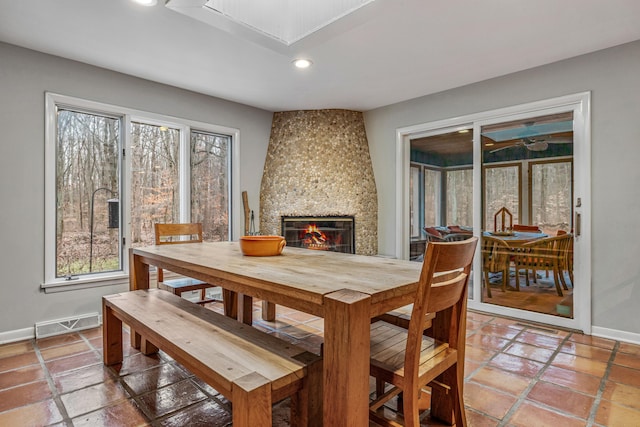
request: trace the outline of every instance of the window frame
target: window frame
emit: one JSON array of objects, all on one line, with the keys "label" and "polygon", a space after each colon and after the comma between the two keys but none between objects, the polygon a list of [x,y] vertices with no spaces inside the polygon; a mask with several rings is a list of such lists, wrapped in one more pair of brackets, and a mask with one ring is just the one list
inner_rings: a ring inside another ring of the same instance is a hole
[{"label": "window frame", "polygon": [[[190,216],[190,139],[192,130],[230,136],[229,157],[227,173],[229,181],[228,189],[229,211],[229,240],[233,240],[239,232],[240,221],[235,221],[233,214],[240,211],[239,168],[240,163],[239,156],[240,133],[239,129],[160,114],[48,92],[45,92],[45,192],[44,227],[45,237],[44,259],[45,263],[44,278],[41,288],[47,293],[114,285],[127,284],[129,280],[129,260],[127,254],[130,247],[131,167],[130,149],[131,145],[131,122],[136,121],[151,124],[169,125],[181,129],[180,161],[181,165],[179,174],[180,184],[186,190],[181,195],[181,220],[188,221]],[[121,270],[77,276],[70,280],[56,276],[56,173],[57,111],[59,107],[122,118],[121,140],[125,155],[120,161],[121,237],[125,237],[122,246],[122,261]]]}]

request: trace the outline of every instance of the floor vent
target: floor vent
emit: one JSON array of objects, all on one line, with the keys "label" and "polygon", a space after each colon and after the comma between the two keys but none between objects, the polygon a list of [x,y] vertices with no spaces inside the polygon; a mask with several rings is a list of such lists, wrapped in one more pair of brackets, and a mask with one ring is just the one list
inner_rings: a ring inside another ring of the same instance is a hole
[{"label": "floor vent", "polygon": [[83,315],[50,321],[37,323],[35,325],[35,332],[36,338],[41,338],[63,334],[97,327],[100,326],[100,317],[98,313],[89,313]]}]

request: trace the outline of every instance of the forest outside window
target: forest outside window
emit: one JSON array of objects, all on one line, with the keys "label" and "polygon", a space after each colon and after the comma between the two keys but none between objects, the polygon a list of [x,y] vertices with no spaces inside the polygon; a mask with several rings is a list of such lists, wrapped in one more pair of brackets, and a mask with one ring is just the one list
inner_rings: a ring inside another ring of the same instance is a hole
[{"label": "forest outside window", "polygon": [[230,167],[232,140],[237,134],[231,129],[179,120],[76,99],[47,94],[47,142],[46,267],[44,288],[127,276],[128,264],[126,254],[129,247],[153,245],[153,224],[157,222],[203,222],[205,241],[230,240]]}]

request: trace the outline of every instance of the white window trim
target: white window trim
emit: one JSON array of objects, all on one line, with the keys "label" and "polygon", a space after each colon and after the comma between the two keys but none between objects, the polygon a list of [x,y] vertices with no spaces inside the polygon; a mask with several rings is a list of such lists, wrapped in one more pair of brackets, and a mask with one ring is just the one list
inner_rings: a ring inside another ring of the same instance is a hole
[{"label": "white window trim", "polygon": [[[235,214],[241,212],[240,205],[239,169],[240,163],[239,153],[240,135],[239,129],[154,113],[47,92],[45,98],[45,244],[44,252],[45,260],[45,277],[41,287],[46,293],[95,287],[125,284],[129,281],[129,264],[128,260],[129,238],[125,239],[122,258],[122,270],[76,277],[73,281],[55,277],[56,235],[56,196],[55,192],[56,172],[56,106],[64,106],[74,109],[84,109],[123,118],[123,144],[128,155],[131,144],[131,121],[140,121],[146,123],[156,123],[174,126],[182,130],[182,138],[186,138],[186,143],[181,146],[187,151],[186,155],[181,150],[180,180],[185,183],[183,174],[190,174],[188,145],[191,129],[231,136],[229,169],[228,174],[230,179],[229,194],[230,205],[229,237],[231,241],[241,234],[241,221],[235,219]],[[123,224],[130,224],[130,209],[131,205],[130,156],[126,156],[122,166],[121,180],[123,209],[121,220]],[[188,206],[180,210],[187,213],[180,219],[188,221],[190,210]],[[123,235],[127,237],[128,226],[125,226]],[[187,198],[190,194],[190,187],[184,193]]]}]

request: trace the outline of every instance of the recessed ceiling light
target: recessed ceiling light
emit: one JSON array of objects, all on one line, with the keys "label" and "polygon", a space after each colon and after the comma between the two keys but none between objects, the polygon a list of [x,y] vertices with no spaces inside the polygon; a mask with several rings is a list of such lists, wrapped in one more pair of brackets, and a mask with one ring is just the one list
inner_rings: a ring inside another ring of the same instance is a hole
[{"label": "recessed ceiling light", "polygon": [[157,0],[132,0],[136,3],[146,6],[153,6],[157,4]]},{"label": "recessed ceiling light", "polygon": [[312,61],[311,61],[307,59],[297,59],[293,61],[293,63],[295,67],[303,69],[308,68],[312,65]]},{"label": "recessed ceiling light", "polygon": [[461,134],[462,134],[470,132],[469,131],[469,129],[462,129],[457,132]]}]

